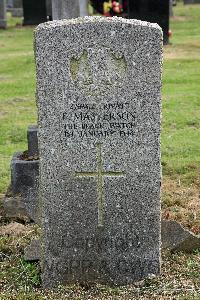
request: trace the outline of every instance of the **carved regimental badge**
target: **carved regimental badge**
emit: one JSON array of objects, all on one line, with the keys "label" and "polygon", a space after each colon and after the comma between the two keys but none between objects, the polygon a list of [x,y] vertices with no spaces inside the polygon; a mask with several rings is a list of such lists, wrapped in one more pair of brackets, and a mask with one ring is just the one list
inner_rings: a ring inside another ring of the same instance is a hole
[{"label": "carved regimental badge", "polygon": [[82,91],[88,95],[100,95],[119,87],[123,84],[123,80],[126,72],[127,66],[124,55],[106,47],[101,47],[96,46],[82,50],[79,56],[72,56],[70,63],[70,67],[71,77],[73,82],[77,89]]}]

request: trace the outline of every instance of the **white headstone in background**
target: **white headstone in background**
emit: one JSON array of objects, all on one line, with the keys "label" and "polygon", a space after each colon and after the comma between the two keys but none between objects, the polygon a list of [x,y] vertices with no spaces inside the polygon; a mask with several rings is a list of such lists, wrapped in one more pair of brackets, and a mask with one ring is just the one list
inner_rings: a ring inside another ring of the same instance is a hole
[{"label": "white headstone in background", "polygon": [[52,0],[52,8],[53,20],[68,19],[70,19],[75,18],[80,16],[79,1],[80,0]]},{"label": "white headstone in background", "polygon": [[80,10],[80,15],[81,17],[88,16],[88,0],[79,0]]}]

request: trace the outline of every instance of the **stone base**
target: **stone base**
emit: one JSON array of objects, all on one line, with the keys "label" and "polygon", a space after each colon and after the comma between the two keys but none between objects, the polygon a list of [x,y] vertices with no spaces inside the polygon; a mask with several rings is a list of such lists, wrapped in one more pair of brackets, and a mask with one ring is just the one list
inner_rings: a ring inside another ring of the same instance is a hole
[{"label": "stone base", "polygon": [[14,154],[11,163],[11,190],[14,195],[19,194],[23,195],[26,194],[28,189],[36,187],[35,186],[35,181],[39,174],[39,160],[31,160],[33,161],[26,160],[22,160],[21,157],[24,154],[20,152]]},{"label": "stone base", "polygon": [[25,248],[24,253],[24,259],[27,261],[39,261],[41,256],[40,252],[41,250],[41,243],[40,239],[35,239],[33,240],[32,240],[30,245]]},{"label": "stone base", "polygon": [[38,224],[40,224],[39,210],[38,201],[38,185],[39,165],[38,148],[37,129],[37,125],[30,125],[27,132],[28,146],[28,151],[15,153],[11,161],[11,184],[7,192],[7,196],[4,200],[4,206],[6,214],[9,217],[21,218],[28,217],[33,220]]},{"label": "stone base", "polygon": [[19,152],[14,154],[11,163],[11,184],[7,193],[7,197],[4,200],[4,206],[7,217],[15,217],[19,218],[28,217],[32,220],[39,224],[40,222],[38,200],[38,186],[39,164],[39,160],[33,160],[31,161],[27,160],[23,160],[22,157],[23,153]]},{"label": "stone base", "polygon": [[162,241],[162,248],[164,249],[166,248],[172,251],[180,251],[188,253],[190,253],[195,249],[200,248],[200,235],[196,235],[191,232],[183,227],[181,224],[175,221],[171,220],[162,220],[162,229],[161,233]]},{"label": "stone base", "polygon": [[7,21],[5,20],[0,20],[0,28],[2,29],[6,29],[7,25]]},{"label": "stone base", "polygon": [[3,203],[4,209],[6,213],[6,217],[11,218],[21,219],[23,220],[30,221],[30,218],[25,207],[25,204],[22,198],[23,197],[17,196],[19,197],[7,197],[3,199]]},{"label": "stone base", "polygon": [[40,220],[41,220],[40,216],[38,198],[37,192],[37,188],[33,189],[29,189],[31,190],[24,196],[5,197],[3,200],[3,205],[6,216],[6,217],[10,218],[19,219],[25,221],[33,221],[37,224],[40,225]]}]

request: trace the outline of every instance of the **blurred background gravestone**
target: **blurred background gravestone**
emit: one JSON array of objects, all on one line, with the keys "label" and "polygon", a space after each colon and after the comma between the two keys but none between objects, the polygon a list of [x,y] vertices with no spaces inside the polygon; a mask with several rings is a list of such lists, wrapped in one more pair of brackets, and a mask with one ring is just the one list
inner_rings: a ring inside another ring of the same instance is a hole
[{"label": "blurred background gravestone", "polygon": [[47,21],[47,15],[46,0],[23,0],[23,4],[24,18],[23,25],[37,25],[39,24]]},{"label": "blurred background gravestone", "polygon": [[5,29],[7,26],[6,11],[6,0],[0,0],[0,28],[1,28]]},{"label": "blurred background gravestone", "polygon": [[164,43],[166,44],[168,43],[169,23],[169,18],[170,0],[142,0],[126,1],[124,0],[120,1],[121,5],[119,8],[115,5],[116,1],[112,1],[112,4],[109,9],[109,5],[105,6],[106,1],[102,0],[92,0],[91,3],[97,11],[106,15],[111,15],[111,16],[115,15],[120,16],[127,18],[133,19],[137,19],[150,22],[159,24],[163,31],[164,37]]},{"label": "blurred background gravestone", "polygon": [[22,17],[23,15],[23,11],[22,0],[15,0],[13,1],[12,16],[15,17]]},{"label": "blurred background gravestone", "polygon": [[79,1],[80,0],[52,0],[52,8],[53,20],[68,19],[75,18],[80,16]]},{"label": "blurred background gravestone", "polygon": [[13,0],[7,0],[7,11],[12,11],[13,5]]},{"label": "blurred background gravestone", "polygon": [[46,0],[46,8],[47,20],[51,21],[52,19],[52,0]]},{"label": "blurred background gravestone", "polygon": [[81,17],[88,16],[88,0],[79,0],[80,11],[80,15]]}]

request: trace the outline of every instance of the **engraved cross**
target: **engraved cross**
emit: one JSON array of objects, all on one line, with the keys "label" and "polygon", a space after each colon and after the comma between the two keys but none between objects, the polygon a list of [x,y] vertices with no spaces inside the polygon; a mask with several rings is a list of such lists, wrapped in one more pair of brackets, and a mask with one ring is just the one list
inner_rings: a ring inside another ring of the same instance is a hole
[{"label": "engraved cross", "polygon": [[104,206],[105,206],[104,191],[103,189],[104,185],[103,178],[106,177],[120,177],[125,176],[125,172],[116,171],[107,171],[107,172],[103,170],[103,165],[101,149],[101,145],[100,143],[96,145],[97,157],[97,171],[95,172],[75,172],[75,176],[78,177],[97,177],[97,184],[98,204],[98,226],[101,227],[103,226]]}]

